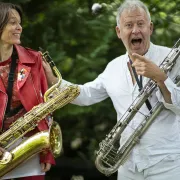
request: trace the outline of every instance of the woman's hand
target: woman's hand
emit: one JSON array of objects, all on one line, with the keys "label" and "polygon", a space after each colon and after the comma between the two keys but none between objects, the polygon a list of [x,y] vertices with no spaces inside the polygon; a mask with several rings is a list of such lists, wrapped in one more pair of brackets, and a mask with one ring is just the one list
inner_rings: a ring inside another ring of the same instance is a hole
[{"label": "woman's hand", "polygon": [[46,172],[50,170],[51,166],[51,164],[49,163],[41,163],[41,166],[42,172]]},{"label": "woman's hand", "polygon": [[45,72],[48,84],[50,87],[58,82],[58,78],[54,76],[53,72],[49,64],[45,61],[41,62],[43,63],[43,67]]}]

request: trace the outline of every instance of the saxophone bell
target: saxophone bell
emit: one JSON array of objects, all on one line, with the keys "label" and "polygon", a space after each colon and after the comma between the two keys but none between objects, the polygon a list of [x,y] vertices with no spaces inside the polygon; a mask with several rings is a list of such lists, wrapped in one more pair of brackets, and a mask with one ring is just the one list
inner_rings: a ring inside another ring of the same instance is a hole
[{"label": "saxophone bell", "polygon": [[62,134],[61,129],[58,123],[54,121],[53,121],[52,125],[50,127],[50,144],[51,150],[52,152],[54,157],[56,158],[60,155],[62,148]]}]

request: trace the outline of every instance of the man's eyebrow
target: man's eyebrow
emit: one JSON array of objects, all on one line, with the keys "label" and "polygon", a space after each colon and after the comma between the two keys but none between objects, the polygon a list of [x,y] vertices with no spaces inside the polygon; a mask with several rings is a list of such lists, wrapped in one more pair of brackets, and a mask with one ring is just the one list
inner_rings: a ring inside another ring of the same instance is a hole
[{"label": "man's eyebrow", "polygon": [[143,19],[137,19],[137,21],[146,21]]},{"label": "man's eyebrow", "polygon": [[132,21],[130,20],[126,21],[124,21],[125,24],[130,23],[132,23]]}]

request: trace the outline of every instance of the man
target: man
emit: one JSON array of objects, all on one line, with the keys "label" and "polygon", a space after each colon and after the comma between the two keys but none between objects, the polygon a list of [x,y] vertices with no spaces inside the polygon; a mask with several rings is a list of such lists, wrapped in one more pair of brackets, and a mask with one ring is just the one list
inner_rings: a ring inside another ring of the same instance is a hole
[{"label": "man", "polygon": [[[168,75],[163,72],[158,66],[168,54],[171,49],[164,47],[155,45],[150,42],[150,37],[153,31],[153,24],[151,20],[150,14],[146,6],[140,0],[133,0],[131,1],[125,1],[118,10],[117,17],[117,23],[116,30],[118,38],[121,39],[127,50],[126,54],[118,57],[109,63],[103,73],[98,76],[94,81],[87,83],[83,85],[79,85],[80,89],[80,96],[72,102],[75,104],[85,106],[100,102],[109,97],[110,97],[117,113],[117,120],[120,119],[132,103],[139,93],[139,79],[142,79],[142,87],[148,82],[149,78],[155,81],[158,86],[158,90],[152,94],[148,100],[150,105],[150,110],[158,100],[163,103],[166,108],[155,118],[154,122],[149,128],[132,151],[128,159],[123,166],[120,166],[118,173],[118,179],[121,180],[180,180],[180,148],[179,123],[180,118],[179,114],[180,96],[180,89],[172,82],[176,74],[172,72]],[[133,119],[121,136],[121,144],[123,144],[134,130],[142,121],[144,117],[141,112],[145,115],[149,114],[149,108],[145,103],[140,110]],[[56,81],[46,63],[43,64],[49,81],[49,84]],[[62,86],[69,83],[63,80]],[[137,72],[138,79],[135,78]],[[135,72],[133,72],[133,68],[135,68]]]}]

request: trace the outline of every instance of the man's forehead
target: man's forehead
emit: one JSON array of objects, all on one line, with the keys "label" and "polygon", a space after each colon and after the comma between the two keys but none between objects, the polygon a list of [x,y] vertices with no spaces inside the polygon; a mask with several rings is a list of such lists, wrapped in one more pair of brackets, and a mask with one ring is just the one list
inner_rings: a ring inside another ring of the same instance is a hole
[{"label": "man's forehead", "polygon": [[137,8],[127,9],[126,9],[122,12],[120,20],[121,18],[121,20],[130,19],[134,19],[135,18],[140,19],[144,20],[142,19],[147,19],[147,15],[145,11],[143,10],[145,9],[139,8],[135,7]]}]

